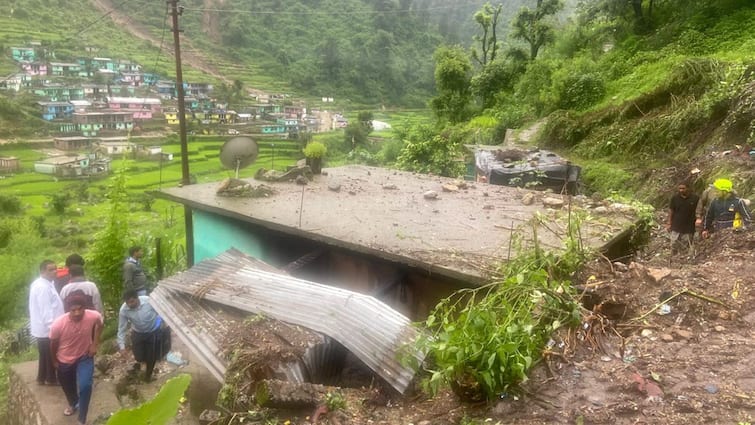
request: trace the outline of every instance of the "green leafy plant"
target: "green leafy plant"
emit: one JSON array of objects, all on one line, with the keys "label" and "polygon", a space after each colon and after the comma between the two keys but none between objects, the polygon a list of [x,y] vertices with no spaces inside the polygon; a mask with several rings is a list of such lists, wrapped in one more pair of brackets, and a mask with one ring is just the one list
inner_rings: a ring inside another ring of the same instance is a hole
[{"label": "green leafy plant", "polygon": [[139,424],[162,425],[166,424],[175,417],[182,398],[191,381],[191,376],[188,374],[182,374],[171,379],[164,384],[157,395],[151,400],[142,404],[136,408],[117,411],[107,422],[107,425],[126,425]]},{"label": "green leafy plant", "polygon": [[308,158],[322,158],[326,154],[327,150],[326,146],[323,143],[314,141],[307,144],[303,150],[304,155]]},{"label": "green leafy plant", "polygon": [[576,225],[570,225],[571,237],[565,250],[558,255],[543,251],[536,242],[533,248],[519,253],[516,258],[502,267],[498,278],[483,287],[461,290],[440,302],[422,325],[427,330],[418,341],[418,347],[428,353],[430,378],[425,383],[425,389],[434,394],[444,384],[449,384],[456,394],[467,400],[491,399],[527,380],[527,372],[539,359],[542,351],[551,334],[562,326],[579,323],[580,317],[579,307],[572,297],[571,284],[566,280],[586,257],[577,238]]},{"label": "green leafy plant", "polygon": [[325,403],[329,411],[334,412],[332,411],[344,410],[346,407],[346,401],[342,393],[338,391],[333,392],[328,392],[325,397]]},{"label": "green leafy plant", "polygon": [[125,170],[120,170],[108,190],[109,214],[102,230],[95,235],[94,242],[91,248],[91,254],[87,260],[87,271],[93,279],[97,283],[106,307],[115,311],[121,303],[122,283],[122,266],[127,250],[129,230],[127,217],[124,210],[127,200]]}]

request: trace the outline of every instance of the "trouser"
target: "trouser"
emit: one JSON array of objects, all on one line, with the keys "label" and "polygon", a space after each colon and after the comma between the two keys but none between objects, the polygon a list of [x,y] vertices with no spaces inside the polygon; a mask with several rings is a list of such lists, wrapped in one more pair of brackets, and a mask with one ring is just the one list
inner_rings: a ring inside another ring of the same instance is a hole
[{"label": "trouser", "polygon": [[670,236],[671,240],[671,251],[672,255],[679,253],[692,253],[693,243],[694,237],[694,233],[681,233],[674,231],[672,231]]},{"label": "trouser", "polygon": [[72,364],[59,363],[58,371],[60,383],[70,407],[74,408],[78,408],[78,418],[80,423],[86,423],[87,414],[92,392],[93,383],[94,361],[93,357],[86,355],[77,360]]},{"label": "trouser", "polygon": [[53,360],[51,352],[50,339],[48,338],[37,338],[37,345],[39,353],[37,383],[56,383],[57,381],[56,372],[53,365]]},{"label": "trouser", "polygon": [[146,365],[145,380],[150,380],[156,361],[162,357],[161,346],[161,329],[159,328],[151,332],[141,333],[133,332],[132,337],[132,346],[134,357],[137,362],[144,362]]}]

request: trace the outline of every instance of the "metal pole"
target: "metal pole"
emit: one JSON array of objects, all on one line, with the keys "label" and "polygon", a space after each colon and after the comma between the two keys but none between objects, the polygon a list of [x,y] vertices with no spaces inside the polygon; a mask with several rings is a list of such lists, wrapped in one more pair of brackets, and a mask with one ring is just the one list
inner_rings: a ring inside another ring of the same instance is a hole
[{"label": "metal pole", "polygon": [[[179,134],[180,138],[182,161],[182,185],[191,185],[189,169],[188,149],[185,112],[184,97],[184,93],[180,47],[180,40],[178,22],[178,18],[184,9],[178,7],[178,0],[168,0],[171,10],[174,41],[174,47],[176,74],[176,88],[178,105]],[[186,239],[186,245],[187,267],[193,266],[194,262],[193,224],[191,208],[187,205],[184,205],[184,215]]]}]

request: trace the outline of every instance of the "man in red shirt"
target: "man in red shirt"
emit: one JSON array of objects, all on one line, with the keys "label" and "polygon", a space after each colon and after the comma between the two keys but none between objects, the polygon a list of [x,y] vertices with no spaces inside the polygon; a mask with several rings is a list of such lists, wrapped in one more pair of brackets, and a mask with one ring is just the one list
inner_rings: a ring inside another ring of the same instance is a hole
[{"label": "man in red shirt", "polygon": [[83,292],[75,292],[67,297],[66,302],[67,313],[57,318],[53,323],[50,330],[51,350],[55,367],[58,371],[58,378],[70,406],[64,410],[63,414],[70,417],[78,410],[78,421],[80,425],[85,425],[93,386],[94,356],[97,351],[102,329],[102,316],[98,311],[86,309],[86,298]]}]

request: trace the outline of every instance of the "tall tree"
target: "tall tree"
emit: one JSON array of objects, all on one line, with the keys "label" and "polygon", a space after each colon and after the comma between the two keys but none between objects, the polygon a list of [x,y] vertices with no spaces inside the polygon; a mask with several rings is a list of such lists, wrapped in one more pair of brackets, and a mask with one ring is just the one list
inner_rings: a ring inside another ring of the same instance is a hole
[{"label": "tall tree", "polygon": [[530,46],[529,59],[531,61],[535,60],[541,48],[554,40],[554,29],[548,18],[563,8],[563,3],[559,0],[537,0],[535,8],[531,9],[527,7],[523,7],[516,16],[513,22],[513,36],[526,42]]},{"label": "tall tree", "polygon": [[434,57],[436,66],[435,73],[436,88],[438,95],[430,100],[430,104],[436,116],[441,121],[445,120],[451,123],[459,123],[468,117],[468,109],[471,98],[471,90],[470,85],[472,66],[468,54],[460,47],[441,46],[436,50]]},{"label": "tall tree", "polygon": [[475,13],[474,18],[475,22],[479,25],[482,34],[475,35],[474,39],[479,45],[479,50],[475,47],[472,48],[472,58],[484,67],[490,62],[495,60],[498,48],[497,34],[496,34],[499,17],[502,10],[502,3],[493,8],[490,3],[486,3],[481,10]]}]

